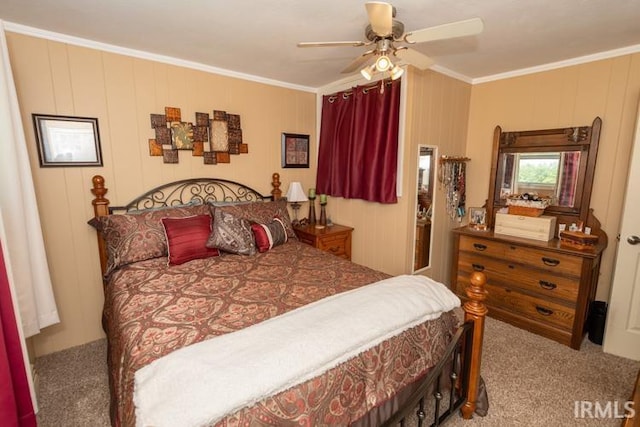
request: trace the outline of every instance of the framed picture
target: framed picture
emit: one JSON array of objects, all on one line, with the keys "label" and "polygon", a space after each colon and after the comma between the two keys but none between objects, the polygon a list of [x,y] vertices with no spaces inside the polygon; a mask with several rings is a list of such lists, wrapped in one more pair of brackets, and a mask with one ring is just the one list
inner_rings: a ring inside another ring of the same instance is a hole
[{"label": "framed picture", "polygon": [[40,163],[40,167],[98,166],[103,166],[97,118],[93,118],[32,114]]},{"label": "framed picture", "polygon": [[487,226],[486,225],[486,209],[484,208],[471,207],[469,210],[469,227],[478,230],[486,230]]},{"label": "framed picture", "polygon": [[309,135],[282,133],[282,168],[309,168]]}]

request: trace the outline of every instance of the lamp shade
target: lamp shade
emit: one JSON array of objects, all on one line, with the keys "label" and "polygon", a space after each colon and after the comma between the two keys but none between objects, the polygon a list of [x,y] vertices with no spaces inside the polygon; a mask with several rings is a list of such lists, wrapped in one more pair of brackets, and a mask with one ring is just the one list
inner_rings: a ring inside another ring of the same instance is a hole
[{"label": "lamp shade", "polygon": [[300,182],[291,182],[288,189],[286,196],[288,202],[303,202],[308,200],[308,199],[303,190],[302,186]]}]

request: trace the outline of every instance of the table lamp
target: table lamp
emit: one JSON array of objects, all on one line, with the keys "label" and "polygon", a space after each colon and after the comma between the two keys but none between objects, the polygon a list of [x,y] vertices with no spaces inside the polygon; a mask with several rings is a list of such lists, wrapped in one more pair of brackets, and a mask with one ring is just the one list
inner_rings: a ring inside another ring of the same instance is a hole
[{"label": "table lamp", "polygon": [[294,225],[299,224],[298,216],[298,212],[301,206],[300,202],[309,201],[303,190],[302,186],[300,182],[291,182],[286,195],[287,201],[291,203],[291,206],[293,210],[294,216],[292,223]]}]

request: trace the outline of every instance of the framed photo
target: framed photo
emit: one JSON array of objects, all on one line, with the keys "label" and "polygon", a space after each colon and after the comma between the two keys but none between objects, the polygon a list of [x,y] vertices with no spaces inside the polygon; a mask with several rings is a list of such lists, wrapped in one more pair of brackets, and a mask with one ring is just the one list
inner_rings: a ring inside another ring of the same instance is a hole
[{"label": "framed photo", "polygon": [[486,213],[486,209],[484,208],[471,207],[469,210],[469,227],[478,230],[486,230],[487,228]]},{"label": "framed photo", "polygon": [[41,167],[97,166],[103,166],[97,118],[93,118],[32,114]]},{"label": "framed photo", "polygon": [[282,168],[309,168],[309,135],[282,133]]}]

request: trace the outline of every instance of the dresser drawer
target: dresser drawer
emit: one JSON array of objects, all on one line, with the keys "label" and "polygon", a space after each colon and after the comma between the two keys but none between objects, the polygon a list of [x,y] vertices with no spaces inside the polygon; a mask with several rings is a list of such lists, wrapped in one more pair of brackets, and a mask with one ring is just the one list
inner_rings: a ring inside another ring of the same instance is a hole
[{"label": "dresser drawer", "polygon": [[544,270],[532,268],[518,263],[510,262],[500,259],[488,258],[461,252],[458,261],[458,269],[469,275],[474,271],[484,271],[487,276],[489,283],[517,287],[523,290],[537,294],[543,298],[553,298],[561,300],[571,305],[575,305],[578,296],[579,286],[579,280],[568,276],[557,275]]},{"label": "dresser drawer", "polygon": [[346,257],[347,253],[347,241],[349,238],[349,233],[340,233],[338,234],[333,234],[329,236],[324,236],[318,239],[317,248],[328,252],[338,256]]},{"label": "dresser drawer", "polygon": [[575,315],[575,310],[571,308],[543,299],[534,297],[503,286],[487,284],[486,288],[488,292],[487,304],[496,306],[536,322],[553,326],[566,331],[572,331]]},{"label": "dresser drawer", "polygon": [[502,258],[506,249],[506,245],[495,241],[467,236],[460,236],[459,245],[460,252],[461,251],[476,253],[481,254],[485,256]]},{"label": "dresser drawer", "polygon": [[582,266],[584,260],[580,257],[542,250],[513,245],[505,244],[505,259],[545,270],[557,274],[569,275],[578,278],[581,276]]}]

